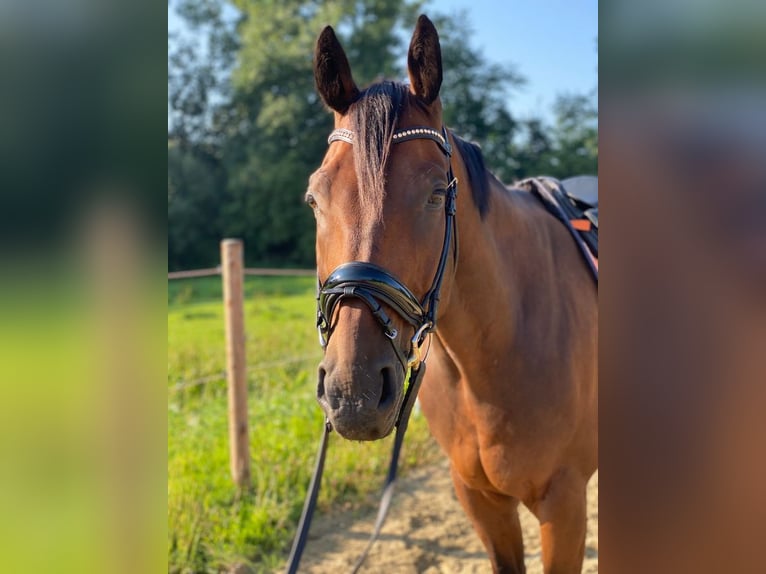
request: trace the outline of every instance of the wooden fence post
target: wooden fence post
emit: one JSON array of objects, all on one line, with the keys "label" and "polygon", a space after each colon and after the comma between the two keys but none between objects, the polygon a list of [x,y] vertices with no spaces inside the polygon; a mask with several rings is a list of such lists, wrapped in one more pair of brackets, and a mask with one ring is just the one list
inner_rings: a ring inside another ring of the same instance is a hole
[{"label": "wooden fence post", "polygon": [[250,467],[247,394],[243,297],[243,242],[237,239],[224,239],[221,243],[221,252],[226,345],[226,361],[228,388],[228,405],[230,452],[230,468],[234,482],[240,489],[250,486]]}]

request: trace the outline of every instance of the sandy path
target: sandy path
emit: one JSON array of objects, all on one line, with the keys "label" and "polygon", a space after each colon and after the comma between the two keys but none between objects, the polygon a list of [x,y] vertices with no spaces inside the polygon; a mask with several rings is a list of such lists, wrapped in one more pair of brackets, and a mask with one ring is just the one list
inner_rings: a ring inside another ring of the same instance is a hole
[{"label": "sandy path", "polygon": [[[491,572],[484,549],[459,505],[452,488],[446,461],[432,467],[417,470],[399,481],[390,512],[380,537],[362,569],[365,574],[475,574]],[[372,510],[363,514],[341,513],[319,517],[313,526],[300,571],[312,574],[336,574],[348,572],[365,545],[371,531],[376,511]],[[598,474],[591,479],[588,488],[588,533],[586,543],[586,557],[582,572],[590,574],[598,572]],[[521,519],[525,539],[527,574],[542,574],[538,521],[521,506]]]}]

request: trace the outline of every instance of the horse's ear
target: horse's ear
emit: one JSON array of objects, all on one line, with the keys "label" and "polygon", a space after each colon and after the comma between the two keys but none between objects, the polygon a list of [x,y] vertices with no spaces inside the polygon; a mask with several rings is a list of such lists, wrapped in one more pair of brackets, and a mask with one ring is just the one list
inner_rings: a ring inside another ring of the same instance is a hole
[{"label": "horse's ear", "polygon": [[342,114],[346,112],[348,108],[358,96],[359,91],[353,80],[348,60],[345,53],[336,36],[331,26],[326,26],[321,33],[317,41],[314,59],[314,73],[317,90],[319,94],[328,107]]},{"label": "horse's ear", "polygon": [[430,19],[423,15],[419,16],[411,41],[408,54],[408,72],[410,80],[410,91],[427,104],[431,104],[438,96],[442,81],[442,65],[440,44],[437,31]]}]

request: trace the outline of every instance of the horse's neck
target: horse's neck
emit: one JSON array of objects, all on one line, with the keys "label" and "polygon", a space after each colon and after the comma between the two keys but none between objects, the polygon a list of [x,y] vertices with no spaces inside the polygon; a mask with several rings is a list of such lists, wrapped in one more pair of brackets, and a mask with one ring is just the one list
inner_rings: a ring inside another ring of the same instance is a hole
[{"label": "horse's neck", "polygon": [[439,324],[439,338],[461,370],[470,370],[470,362],[486,360],[480,355],[505,356],[516,345],[517,338],[528,334],[519,332],[528,322],[530,308],[536,309],[541,296],[552,296],[553,282],[549,232],[551,220],[527,193],[516,190],[507,190],[497,181],[493,179],[489,210],[482,219],[472,204],[465,201],[458,212],[459,259],[442,318]]}]

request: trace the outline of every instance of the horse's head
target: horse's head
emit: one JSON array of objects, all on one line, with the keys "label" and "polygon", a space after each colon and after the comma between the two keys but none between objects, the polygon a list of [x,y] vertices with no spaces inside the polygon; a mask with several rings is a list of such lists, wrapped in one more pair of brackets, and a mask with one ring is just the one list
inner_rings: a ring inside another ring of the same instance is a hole
[{"label": "horse's head", "polygon": [[[356,87],[346,56],[331,27],[324,28],[316,44],[314,67],[317,89],[324,102],[334,111],[335,127],[323,164],[310,178],[306,201],[313,208],[317,223],[316,254],[321,291],[319,321],[326,349],[319,371],[318,400],[336,430],[348,439],[373,440],[386,436],[393,429],[403,398],[407,367],[417,364],[417,351],[429,329],[428,320],[435,318],[435,304],[430,296],[445,268],[451,269],[451,218],[444,215],[454,207],[449,151],[438,94],[443,79],[438,34],[428,18],[420,16],[408,52],[409,86],[390,82],[377,83],[362,91]],[[441,298],[447,298],[446,282]]]}]

